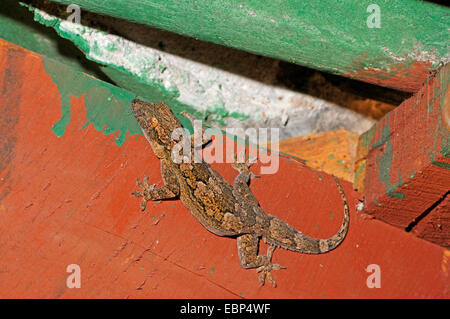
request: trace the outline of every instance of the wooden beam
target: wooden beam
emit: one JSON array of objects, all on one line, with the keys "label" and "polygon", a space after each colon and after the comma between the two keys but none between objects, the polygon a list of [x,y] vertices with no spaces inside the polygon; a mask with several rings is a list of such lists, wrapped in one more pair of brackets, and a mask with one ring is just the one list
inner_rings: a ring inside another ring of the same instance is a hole
[{"label": "wooden beam", "polygon": [[[62,64],[47,59],[0,40],[0,134],[5,137],[0,154],[0,235],[0,298],[350,298],[444,298],[448,296],[448,251],[376,220],[366,218],[354,210],[361,195],[353,191],[350,182],[341,182],[349,202],[351,216],[349,233],[340,247],[327,254],[311,256],[277,249],[273,260],[289,268],[274,273],[279,287],[260,287],[255,270],[245,270],[239,264],[235,240],[215,236],[202,227],[179,201],[149,203],[147,212],[141,213],[138,200],[129,194],[135,189],[135,179],[147,172],[152,182],[161,184],[160,163],[141,133],[134,135],[128,116],[130,93],[77,72]],[[306,234],[318,237],[327,237],[334,234],[339,227],[343,213],[342,202],[332,178],[327,174],[315,171],[289,158],[281,157],[278,173],[255,179],[251,187],[256,197],[266,211],[283,219]],[[67,289],[67,265],[76,264],[81,267],[81,289]],[[69,120],[63,134],[58,137],[53,127],[63,116],[61,96],[69,98]],[[381,288],[369,288],[366,283],[372,272],[365,271],[370,264],[378,264],[381,272]],[[214,164],[215,168],[230,182],[237,173],[228,164]],[[122,134],[114,129],[118,125],[127,132],[124,140],[116,139]]]},{"label": "wooden beam", "polygon": [[415,222],[411,226],[408,230],[415,234],[416,236],[450,249],[450,197],[448,192],[446,195],[433,206],[429,212],[428,211]]},{"label": "wooden beam", "polygon": [[[450,8],[423,1],[407,1],[401,0],[383,1],[373,10],[373,0],[358,0],[344,1],[328,0],[324,1],[290,0],[262,1],[244,0],[238,2],[230,0],[210,1],[175,0],[111,0],[107,1],[89,0],[51,0],[63,4],[79,4],[82,9],[112,16],[178,33],[199,39],[295,63],[317,69],[401,90],[413,92],[419,89],[432,70],[436,70],[439,65],[448,61],[448,29],[450,25]],[[368,22],[379,8],[380,28],[369,28]]]},{"label": "wooden beam", "polygon": [[358,135],[346,130],[342,129],[320,134],[309,134],[305,136],[294,137],[279,141],[279,151],[294,156],[303,160],[308,167],[333,175],[353,183],[354,179],[354,166],[356,155],[356,151],[358,143]]},{"label": "wooden beam", "polygon": [[[66,9],[54,3],[45,2],[44,12],[39,10],[30,11],[15,0],[1,0],[0,5],[0,37],[28,49],[74,67],[80,71],[115,84],[151,101],[165,101],[177,112],[184,111],[220,124],[222,128],[229,126],[265,126],[269,123],[280,127],[280,138],[307,134],[313,131],[317,133],[331,130],[341,124],[347,129],[360,133],[366,131],[373,123],[373,119],[395,106],[385,104],[377,99],[368,99],[351,93],[346,83],[336,86],[316,72],[307,72],[304,78],[308,83],[305,93],[294,89],[279,89],[278,73],[286,84],[297,76],[288,71],[292,66],[276,63],[269,58],[264,58],[217,45],[201,42],[175,34],[138,25],[130,27],[130,23],[113,18],[102,19],[100,15],[83,11],[83,27],[65,20],[65,15],[59,19],[53,16]],[[107,34],[93,27],[100,19],[105,29],[110,27],[127,38],[139,35],[148,40],[135,43],[113,34]],[[352,113],[347,109],[360,110],[365,106],[376,110],[376,114]],[[340,100],[329,103],[331,96]],[[80,50],[85,54],[87,58],[80,57]],[[201,56],[202,63],[194,62]],[[159,45],[164,46],[164,51],[160,50]],[[390,101],[395,105],[397,98]],[[33,18],[42,24],[34,23]],[[266,74],[272,74],[268,80]]]},{"label": "wooden beam", "polygon": [[[420,91],[389,113],[370,130],[360,137],[359,148],[359,155],[361,160],[357,162],[357,188],[364,193],[365,201],[365,211],[379,219],[401,228],[409,230],[414,226],[422,229],[423,215],[446,195],[450,187],[450,139],[449,135],[450,119],[450,91],[449,87],[450,73],[450,65],[446,65],[433,77],[428,79]],[[448,217],[443,216],[445,210],[436,210],[433,220],[443,218],[439,227],[444,228],[443,233],[448,233],[449,226]],[[448,241],[439,236],[433,241],[448,247]],[[430,230],[415,232],[424,238],[431,238]]]}]

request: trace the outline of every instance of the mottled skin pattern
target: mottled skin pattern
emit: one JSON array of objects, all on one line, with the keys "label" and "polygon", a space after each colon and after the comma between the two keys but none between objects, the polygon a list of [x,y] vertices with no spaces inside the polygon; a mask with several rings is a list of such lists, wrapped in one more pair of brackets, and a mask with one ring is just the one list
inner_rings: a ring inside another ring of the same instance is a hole
[{"label": "mottled skin pattern", "polygon": [[[133,112],[155,154],[161,160],[161,172],[165,185],[159,188],[149,184],[147,175],[142,182],[136,180],[140,191],[132,192],[135,196],[142,197],[141,209],[145,210],[147,201],[151,201],[179,198],[201,224],[214,234],[221,236],[232,236],[237,239],[238,253],[241,265],[245,268],[257,268],[257,272],[261,273],[259,277],[260,282],[264,284],[266,278],[276,287],[270,270],[278,270],[285,267],[271,263],[272,255],[276,247],[309,254],[325,253],[337,247],[343,240],[347,232],[349,224],[349,210],[345,195],[336,178],[336,183],[344,204],[344,217],[343,222],[337,234],[327,239],[318,239],[307,236],[296,230],[281,220],[264,212],[248,186],[250,179],[256,177],[249,169],[252,163],[234,163],[233,166],[239,173],[232,186],[209,165],[203,161],[199,163],[184,163],[178,164],[173,161],[171,156],[173,147],[180,141],[171,139],[171,131],[182,127],[166,103],[148,103],[136,100],[132,104]],[[270,245],[266,255],[258,255],[259,239]]]}]

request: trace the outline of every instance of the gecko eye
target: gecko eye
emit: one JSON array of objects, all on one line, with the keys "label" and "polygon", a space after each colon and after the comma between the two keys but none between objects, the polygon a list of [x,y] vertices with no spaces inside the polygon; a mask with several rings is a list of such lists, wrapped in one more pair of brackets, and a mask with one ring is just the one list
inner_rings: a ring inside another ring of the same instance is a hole
[{"label": "gecko eye", "polygon": [[150,124],[154,129],[159,124],[157,119],[156,117],[152,117],[150,120]]}]

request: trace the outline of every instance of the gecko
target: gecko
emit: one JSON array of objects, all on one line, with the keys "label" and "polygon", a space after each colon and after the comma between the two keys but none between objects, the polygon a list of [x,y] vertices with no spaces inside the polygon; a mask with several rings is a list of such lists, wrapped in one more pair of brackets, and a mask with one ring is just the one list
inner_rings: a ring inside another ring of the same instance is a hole
[{"label": "gecko", "polygon": [[[345,239],[349,226],[349,206],[344,192],[337,178],[333,176],[343,202],[344,214],[342,223],[337,233],[328,239],[312,238],[295,229],[275,216],[267,214],[261,207],[249,187],[250,180],[257,177],[250,169],[255,160],[249,160],[239,164],[236,160],[231,166],[239,172],[232,186],[204,160],[177,163],[172,158],[172,151],[179,140],[173,139],[171,134],[174,130],[182,128],[182,125],[166,103],[150,103],[135,99],[132,103],[132,112],[161,165],[161,173],[164,185],[156,189],[154,184],[150,185],[148,176],[144,175],[142,182],[137,178],[136,182],[139,189],[131,194],[142,199],[140,207],[144,212],[148,201],[158,201],[172,199],[179,199],[198,221],[208,230],[216,235],[236,238],[238,255],[241,266],[246,269],[256,268],[259,282],[264,286],[266,279],[276,288],[276,283],[271,272],[286,268],[280,265],[272,263],[272,258],[275,248],[281,248],[307,254],[321,254],[333,250]],[[268,245],[267,254],[259,254],[259,243],[260,239]],[[182,113],[192,121],[196,118],[186,113]],[[191,136],[192,140],[196,138],[195,132]],[[208,140],[201,140],[206,144]],[[203,135],[202,129],[199,133]]]}]

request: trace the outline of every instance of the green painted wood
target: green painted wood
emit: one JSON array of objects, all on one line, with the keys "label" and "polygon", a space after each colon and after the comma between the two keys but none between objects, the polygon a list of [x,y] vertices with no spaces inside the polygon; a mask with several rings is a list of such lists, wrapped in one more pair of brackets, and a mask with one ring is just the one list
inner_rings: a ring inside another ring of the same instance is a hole
[{"label": "green painted wood", "polygon": [[[94,35],[100,33],[108,35],[88,27],[79,30],[78,26],[52,16],[42,12],[47,18],[35,13],[31,7],[20,5],[18,0],[2,0],[0,4],[0,38],[4,39],[35,52],[63,63],[80,72],[90,75],[121,87],[149,101],[163,101],[169,104],[175,113],[186,112],[193,114],[211,125],[222,125],[239,120],[252,126],[264,125],[264,119],[259,116],[261,112],[250,112],[246,110],[240,113],[240,109],[230,107],[230,101],[220,96],[215,101],[214,94],[206,93],[213,97],[210,104],[202,102],[202,92],[193,90],[191,94],[198,94],[200,99],[180,100],[180,92],[186,92],[186,88],[174,85],[161,85],[159,72],[153,72],[149,67],[153,68],[157,71],[166,68],[170,69],[164,74],[170,73],[171,64],[166,65],[156,57],[143,54],[136,60],[126,60],[127,64],[119,64],[125,60],[120,57],[111,58],[110,48],[122,46],[125,51],[135,50],[134,46],[127,50],[123,40],[117,37],[106,43]],[[306,134],[315,128],[306,118],[316,122],[323,112],[320,108],[314,108],[310,113],[290,116],[290,121],[301,116],[307,126],[301,124],[297,126],[285,129]],[[210,80],[226,85],[225,80],[212,74]],[[359,118],[354,118],[344,123],[349,127],[357,127],[350,123],[357,122]],[[331,120],[336,122],[336,112],[327,113]],[[189,121],[182,117],[180,119],[186,127],[190,127]],[[179,78],[190,77],[189,73],[179,74]],[[207,72],[215,70],[205,65],[203,69]],[[83,34],[88,34],[90,38],[83,38]],[[254,91],[246,91],[252,95]],[[245,99],[249,96],[241,95]],[[68,27],[69,23],[73,29]]]},{"label": "green painted wood", "polygon": [[276,58],[373,83],[407,91],[417,91],[430,72],[449,60],[450,39],[448,32],[450,25],[450,9],[432,3],[413,0],[391,0],[377,1],[380,11],[380,28],[369,28],[366,23],[373,11],[368,10],[369,5],[374,4],[374,0],[330,0],[318,1],[296,0],[275,0],[271,1],[249,0],[219,0],[215,1],[173,0],[110,0],[106,1],[92,0],[51,0],[63,4],[78,4],[83,9],[113,16],[159,28],[200,39]]},{"label": "green painted wood", "polygon": [[103,80],[108,80],[100,70],[101,66],[84,58],[84,56],[74,44],[60,37],[52,30],[35,23],[33,19],[33,15],[27,8],[20,6],[17,0],[0,0],[0,38],[7,41],[14,43],[22,47],[37,53],[59,61],[81,72],[87,73]]}]

